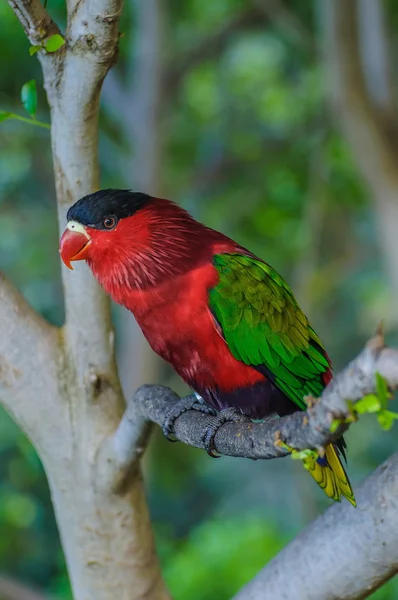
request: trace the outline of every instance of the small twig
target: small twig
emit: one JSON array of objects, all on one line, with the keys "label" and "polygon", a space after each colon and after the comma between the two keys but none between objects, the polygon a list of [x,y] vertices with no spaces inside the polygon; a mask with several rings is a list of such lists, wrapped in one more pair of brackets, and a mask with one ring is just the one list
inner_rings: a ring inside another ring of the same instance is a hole
[{"label": "small twig", "polygon": [[56,24],[51,18],[44,7],[39,0],[7,0],[10,6],[19,20],[28,38],[33,45],[39,45],[47,38],[51,35],[59,34],[60,30]]},{"label": "small twig", "polygon": [[27,124],[47,129],[51,129],[51,125],[47,123],[40,121],[37,120],[33,118],[30,118],[19,115],[16,113],[7,113],[9,114],[8,119],[11,120],[16,120],[24,123]]}]

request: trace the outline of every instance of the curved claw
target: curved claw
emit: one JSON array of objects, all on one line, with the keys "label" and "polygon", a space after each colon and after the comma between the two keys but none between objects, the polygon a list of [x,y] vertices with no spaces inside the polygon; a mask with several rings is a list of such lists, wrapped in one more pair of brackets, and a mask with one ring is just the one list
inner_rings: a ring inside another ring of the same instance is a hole
[{"label": "curved claw", "polygon": [[175,422],[181,415],[190,410],[196,410],[205,414],[215,414],[214,409],[208,405],[200,398],[200,399],[196,396],[188,396],[183,398],[173,406],[171,408],[167,414],[162,427],[163,433],[167,440],[171,442],[179,441],[171,437],[174,433],[174,428]]},{"label": "curved claw", "polygon": [[220,411],[213,421],[205,428],[202,434],[202,439],[204,443],[205,449],[209,456],[213,458],[220,458],[221,456],[217,451],[215,444],[215,437],[218,431],[225,423],[230,422],[249,421],[251,420],[236,409],[231,407]]},{"label": "curved claw", "polygon": [[[167,440],[171,442],[177,442],[178,440],[173,437],[174,431],[174,426],[176,419],[183,413],[176,410],[174,405],[168,413],[166,417],[162,426],[162,431]],[[178,406],[178,402],[176,406]]]},{"label": "curved claw", "polygon": [[220,454],[216,454],[216,453],[212,451],[214,450],[208,450],[207,453],[211,458],[217,458],[215,459],[221,458],[221,455]]},{"label": "curved claw", "polygon": [[219,458],[222,456],[217,453],[214,440],[216,434],[218,430],[221,426],[217,423],[213,423],[204,429],[202,436],[202,439],[204,443],[206,452],[210,457],[215,458]]},{"label": "curved claw", "polygon": [[173,433],[173,428],[175,419],[169,418],[171,417],[166,417],[166,418],[162,426],[162,430],[163,434],[168,441],[171,442],[177,442],[178,440],[172,437]]},{"label": "curved claw", "polygon": [[210,449],[206,450],[207,454],[212,458],[221,458],[221,454],[217,454],[216,451],[217,450]]}]

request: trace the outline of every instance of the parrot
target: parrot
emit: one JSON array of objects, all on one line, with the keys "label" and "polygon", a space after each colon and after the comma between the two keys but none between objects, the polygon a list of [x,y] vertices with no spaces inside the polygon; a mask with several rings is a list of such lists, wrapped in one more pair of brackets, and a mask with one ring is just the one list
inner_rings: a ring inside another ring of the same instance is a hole
[{"label": "parrot", "polygon": [[[107,294],[132,313],[152,349],[165,360],[194,392],[192,404],[184,403],[164,427],[165,433],[170,433],[175,417],[192,408],[216,415],[216,423],[204,437],[209,454],[215,456],[214,434],[225,421],[239,419],[262,420],[272,415],[281,417],[307,408],[306,397],[318,397],[332,378],[332,364],[324,346],[301,309],[289,286],[274,268],[225,235],[200,223],[176,203],[141,192],[121,189],[101,189],[79,199],[68,209],[66,228],[61,237],[59,253],[66,267],[73,269],[71,262],[84,260]],[[339,502],[343,496],[355,507],[355,496],[342,462],[346,446],[344,438],[325,446],[325,452],[303,457],[304,466],[329,498]]]}]

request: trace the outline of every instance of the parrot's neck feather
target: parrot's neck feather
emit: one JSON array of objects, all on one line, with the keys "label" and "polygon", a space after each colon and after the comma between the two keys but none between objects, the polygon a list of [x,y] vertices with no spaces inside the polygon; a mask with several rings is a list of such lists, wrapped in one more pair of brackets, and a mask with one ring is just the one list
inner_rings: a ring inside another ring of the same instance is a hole
[{"label": "parrot's neck feather", "polygon": [[105,253],[94,260],[88,260],[88,264],[101,284],[112,297],[119,298],[130,290],[144,290],[155,287],[180,276],[211,260],[213,244],[225,236],[206,227],[195,220],[185,211],[175,205],[166,204],[159,209],[158,203],[155,210],[151,207],[142,211],[140,223],[135,216],[134,228],[125,228],[117,243],[117,252],[113,251],[110,257]]}]

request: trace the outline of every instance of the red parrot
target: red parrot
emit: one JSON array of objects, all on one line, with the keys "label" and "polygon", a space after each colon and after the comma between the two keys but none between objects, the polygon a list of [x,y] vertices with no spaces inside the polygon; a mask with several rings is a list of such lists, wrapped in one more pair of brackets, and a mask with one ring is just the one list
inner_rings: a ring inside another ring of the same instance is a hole
[{"label": "red parrot", "polygon": [[[85,260],[102,287],[117,302],[132,312],[153,350],[169,363],[196,394],[196,403],[184,403],[164,427],[168,433],[175,416],[192,407],[217,414],[216,425],[207,432],[206,441],[209,454],[214,452],[214,434],[220,424],[240,414],[251,419],[261,419],[272,413],[282,416],[306,408],[305,395],[318,397],[332,377],[331,362],[320,340],[302,311],[285,281],[272,267],[226,236],[196,221],[183,209],[171,201],[128,190],[105,189],[81,198],[67,212],[67,226],[60,243],[60,254],[66,266],[71,268],[71,261]],[[305,458],[305,466],[328,496],[338,501],[343,494],[355,507],[354,494],[339,456],[344,454],[345,442],[342,438],[326,448],[325,457]]]}]

